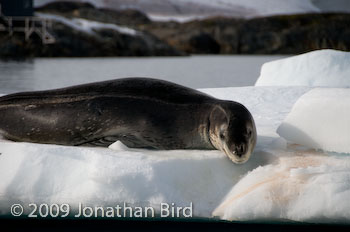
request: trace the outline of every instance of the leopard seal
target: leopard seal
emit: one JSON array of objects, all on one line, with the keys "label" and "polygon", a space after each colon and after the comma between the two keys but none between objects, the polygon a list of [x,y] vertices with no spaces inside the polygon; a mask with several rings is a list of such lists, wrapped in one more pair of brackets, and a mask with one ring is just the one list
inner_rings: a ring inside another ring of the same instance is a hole
[{"label": "leopard seal", "polygon": [[255,123],[251,114],[242,104],[236,102],[217,99],[199,91],[173,83],[162,80],[147,78],[123,78],[113,80],[86,84],[51,90],[16,93],[0,97],[0,133],[9,140],[39,143],[78,146],[82,145],[99,146],[108,146],[118,140],[130,148],[171,149],[217,149],[222,151],[235,163],[243,163],[247,161],[252,153],[257,139]]}]

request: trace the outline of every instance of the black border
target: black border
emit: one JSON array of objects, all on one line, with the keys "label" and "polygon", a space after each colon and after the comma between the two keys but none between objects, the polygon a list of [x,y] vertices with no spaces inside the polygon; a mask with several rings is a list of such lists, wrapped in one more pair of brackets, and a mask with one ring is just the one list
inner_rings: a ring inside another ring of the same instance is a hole
[{"label": "black border", "polygon": [[91,219],[77,219],[73,218],[57,219],[39,219],[0,217],[0,225],[8,231],[22,231],[26,232],[33,231],[92,231],[174,231],[178,232],[187,231],[242,231],[246,232],[253,231],[263,232],[266,231],[270,232],[277,231],[289,232],[300,231],[311,232],[315,231],[350,232],[350,224],[338,224],[306,223],[292,222],[288,221],[284,222],[260,222],[256,221],[240,222],[233,222],[214,219],[201,219],[199,218],[185,219],[129,219],[125,218],[121,219],[107,219],[103,218]]}]

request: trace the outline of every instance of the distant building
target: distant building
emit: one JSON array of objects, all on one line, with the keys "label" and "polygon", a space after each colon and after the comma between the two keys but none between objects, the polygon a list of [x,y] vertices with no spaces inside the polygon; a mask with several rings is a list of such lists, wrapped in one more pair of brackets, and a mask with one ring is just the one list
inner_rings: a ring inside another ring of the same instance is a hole
[{"label": "distant building", "polygon": [[47,29],[51,26],[51,21],[47,19],[44,19],[34,16],[33,0],[0,0],[0,31],[7,31],[11,37],[15,32],[25,33],[24,39],[29,40],[30,36],[34,33],[40,36],[43,44],[55,43],[55,38],[49,33]]},{"label": "distant building", "polygon": [[33,0],[0,0],[1,9],[1,13],[6,16],[33,16],[34,12],[33,5]]}]

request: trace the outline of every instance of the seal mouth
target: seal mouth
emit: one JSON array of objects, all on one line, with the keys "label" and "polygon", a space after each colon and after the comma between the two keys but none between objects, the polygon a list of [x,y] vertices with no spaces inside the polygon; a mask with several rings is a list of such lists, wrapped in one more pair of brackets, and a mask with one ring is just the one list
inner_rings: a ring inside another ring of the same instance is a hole
[{"label": "seal mouth", "polygon": [[228,148],[227,144],[224,144],[223,149],[224,152],[231,161],[237,164],[242,164],[248,161],[250,157],[251,152],[249,148],[246,153],[245,153],[240,156],[238,155],[236,151],[232,151],[229,149]]}]

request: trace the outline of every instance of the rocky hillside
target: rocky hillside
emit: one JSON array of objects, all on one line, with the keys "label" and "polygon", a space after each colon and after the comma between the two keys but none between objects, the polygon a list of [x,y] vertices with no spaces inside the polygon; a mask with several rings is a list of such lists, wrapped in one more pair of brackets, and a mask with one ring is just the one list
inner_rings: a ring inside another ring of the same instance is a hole
[{"label": "rocky hillside", "polygon": [[228,18],[213,18],[185,23],[181,24],[177,23],[160,23],[149,25],[145,25],[145,29],[179,50],[189,53],[202,54],[212,53],[213,54],[297,54],[317,49],[328,48],[350,51],[350,18],[350,14],[336,14],[311,14],[265,17],[248,20],[244,20]]},{"label": "rocky hillside", "polygon": [[[132,30],[132,27],[136,28],[136,25],[142,25],[151,21],[141,12],[129,10],[120,12],[104,9],[97,9],[92,5],[84,3],[56,2],[36,10],[40,17],[57,16],[66,20],[52,20],[52,26],[49,30],[50,34],[55,37],[56,42],[52,44],[42,44],[40,37],[33,33],[29,41],[24,41],[24,35],[20,33],[15,33],[12,37],[6,32],[0,32],[0,57],[7,58],[34,57],[84,57],[107,56],[174,56],[183,55],[184,53],[175,49],[152,34],[145,31]],[[119,25],[128,24],[128,27],[120,27],[126,31],[135,31],[135,33],[126,33],[121,30],[110,29],[117,22]],[[97,26],[90,31],[85,29],[86,25],[78,25],[84,23],[96,24],[96,20],[100,22]],[[83,18],[90,19],[89,21],[75,22],[73,18]],[[102,23],[110,23],[106,25]],[[81,27],[80,31],[77,27]]]},{"label": "rocky hillside", "polygon": [[[153,22],[142,12],[135,10],[114,10],[95,7],[89,3],[69,2],[54,2],[41,7],[36,10],[40,17],[44,15],[60,17],[65,20],[53,20],[53,25],[49,32],[57,39],[55,44],[43,45],[38,37],[33,35],[29,41],[24,41],[24,35],[16,32],[11,38],[6,32],[0,32],[0,57],[6,57],[37,56],[41,57],[76,56],[169,56],[191,54],[296,54],[323,48],[331,48],[350,52],[350,14],[309,14],[265,17],[250,19],[241,19],[218,17],[192,21],[186,23],[170,22]],[[115,27],[121,27],[137,32],[132,34],[113,29]],[[97,25],[93,28],[85,29],[87,23]]]}]

